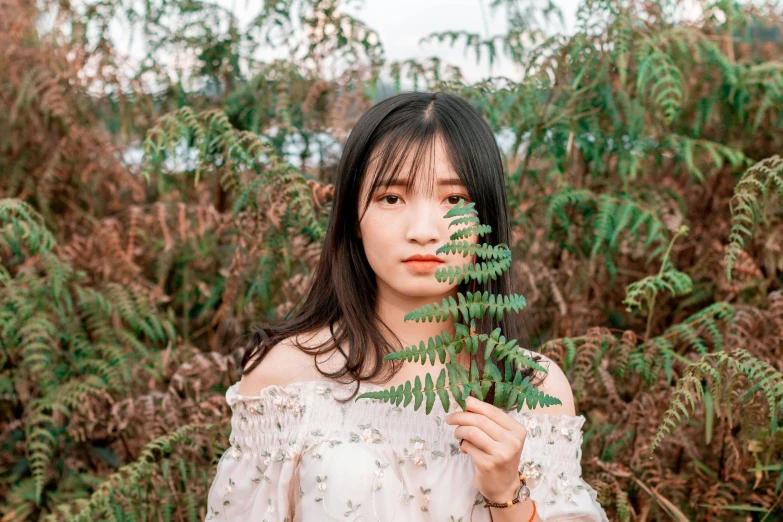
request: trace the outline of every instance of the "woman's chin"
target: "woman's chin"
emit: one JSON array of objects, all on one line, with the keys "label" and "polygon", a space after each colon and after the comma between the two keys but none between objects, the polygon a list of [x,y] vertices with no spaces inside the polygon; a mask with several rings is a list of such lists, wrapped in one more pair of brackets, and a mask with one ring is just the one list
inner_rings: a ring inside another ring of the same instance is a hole
[{"label": "woman's chin", "polygon": [[414,299],[424,299],[430,302],[436,301],[440,302],[449,291],[457,286],[447,285],[442,285],[434,280],[432,282],[414,281],[402,287],[394,289],[409,298]]}]

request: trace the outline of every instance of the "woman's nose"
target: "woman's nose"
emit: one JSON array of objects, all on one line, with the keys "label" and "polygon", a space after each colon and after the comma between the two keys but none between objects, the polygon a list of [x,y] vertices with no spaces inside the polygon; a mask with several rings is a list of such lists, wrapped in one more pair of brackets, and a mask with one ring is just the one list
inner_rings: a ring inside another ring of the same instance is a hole
[{"label": "woman's nose", "polygon": [[415,241],[423,244],[440,239],[443,217],[438,213],[441,212],[440,207],[431,203],[421,203],[411,205],[409,214],[407,218],[406,240]]}]

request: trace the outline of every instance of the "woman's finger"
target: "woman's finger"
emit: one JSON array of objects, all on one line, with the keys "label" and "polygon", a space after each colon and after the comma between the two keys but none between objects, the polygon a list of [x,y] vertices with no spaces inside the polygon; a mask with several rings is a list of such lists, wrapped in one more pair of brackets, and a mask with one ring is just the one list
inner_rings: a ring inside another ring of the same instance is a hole
[{"label": "woman's finger", "polygon": [[525,427],[503,410],[486,402],[478,400],[477,398],[470,396],[465,399],[465,411],[483,414],[502,428],[515,433],[524,439],[527,434]]},{"label": "woman's finger", "polygon": [[486,453],[467,440],[463,439],[460,445],[460,451],[470,456],[473,464],[480,463],[487,457]]},{"label": "woman's finger", "polygon": [[457,412],[449,415],[446,419],[446,424],[455,424],[461,426],[474,426],[479,428],[496,441],[501,442],[505,440],[507,436],[506,430],[490,419],[483,415],[470,412]]},{"label": "woman's finger", "polygon": [[[493,439],[478,427],[474,426],[458,426],[456,429],[454,434],[456,438],[465,440],[483,452],[489,455],[498,455],[503,446]],[[466,446],[464,441],[461,446],[462,447]]]},{"label": "woman's finger", "polygon": [[518,423],[510,416],[507,413],[493,405],[471,396],[466,397],[466,411],[468,411],[484,415],[502,428],[511,431],[516,431]]}]

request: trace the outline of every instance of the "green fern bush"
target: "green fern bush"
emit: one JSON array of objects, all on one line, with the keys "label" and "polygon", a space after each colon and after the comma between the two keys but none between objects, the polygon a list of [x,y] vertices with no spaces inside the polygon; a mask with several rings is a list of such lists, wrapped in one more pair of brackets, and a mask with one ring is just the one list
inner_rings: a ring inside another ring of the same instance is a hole
[{"label": "green fern bush", "polygon": [[[0,519],[7,522],[75,517],[100,520],[201,520],[206,492],[228,433],[225,387],[236,379],[232,342],[260,318],[279,321],[299,298],[316,259],[329,211],[329,180],[338,164],[337,153],[359,115],[379,99],[407,87],[455,92],[480,109],[494,132],[512,138],[504,156],[514,249],[529,254],[511,265],[529,287],[526,304],[536,309],[528,329],[546,341],[535,348],[564,369],[585,419],[583,471],[612,520],[744,520],[751,511],[770,520],[780,510],[783,481],[779,360],[783,321],[780,153],[783,148],[783,13],[778,6],[712,1],[688,24],[677,15],[686,2],[581,0],[573,36],[542,31],[545,12],[513,2],[490,2],[490,9],[504,11],[509,31],[489,37],[451,30],[429,37],[436,43],[463,45],[470,55],[510,59],[518,73],[469,82],[455,65],[439,58],[386,63],[377,34],[343,10],[345,4],[287,0],[259,6],[252,24],[243,27],[227,9],[207,3],[152,0],[124,9],[78,9],[55,0],[12,1],[0,15],[5,53],[0,58],[0,199]],[[192,423],[221,424],[223,433],[191,451],[183,438],[169,455],[144,453],[147,444]],[[478,362],[463,381],[421,382],[420,404],[449,392],[480,394],[496,385]],[[140,30],[153,16],[156,30],[142,32],[149,54],[143,61],[129,60],[102,35],[119,21]],[[309,55],[303,60],[263,58],[281,35]],[[320,65],[339,55],[347,65],[342,75],[325,79]],[[467,298],[468,315],[459,326],[466,349],[477,352]],[[440,357],[436,339],[417,348],[420,362]],[[153,404],[162,393],[168,403],[117,415],[115,406]],[[122,280],[160,291],[153,304]],[[170,74],[171,58],[185,50],[196,54],[176,64],[180,74]],[[384,67],[392,73],[393,87],[377,82]],[[35,23],[55,8],[59,24]],[[673,239],[684,223],[695,233]],[[114,473],[143,470],[122,482]],[[142,141],[143,164],[132,161]],[[502,378],[506,365],[490,356]],[[150,466],[132,467],[138,457]]]},{"label": "green fern bush", "polygon": [[[155,313],[146,295],[135,287],[109,283],[102,289],[91,286],[82,272],[75,271],[69,263],[61,261],[54,252],[56,242],[43,222],[42,216],[28,204],[18,199],[0,199],[0,251],[12,253],[0,267],[0,367],[9,366],[0,375],[0,390],[3,400],[17,402],[22,410],[20,417],[27,458],[11,477],[17,482],[9,497],[47,504],[46,486],[57,477],[56,470],[68,456],[68,447],[78,443],[66,430],[70,419],[85,411],[91,399],[130,393],[137,381],[131,361],[149,361],[157,347],[177,338],[171,320]],[[75,482],[89,481],[88,476],[77,474]]]},{"label": "green fern bush", "polygon": [[[712,427],[712,417],[720,414],[720,405],[725,404],[726,415],[732,424],[734,415],[740,414],[733,410],[732,395],[739,388],[745,388],[749,382],[754,392],[758,391],[766,402],[770,425],[769,429],[772,434],[779,432],[779,412],[783,410],[783,373],[740,347],[730,353],[718,352],[705,354],[685,368],[679,380],[668,408],[664,413],[662,422],[649,449],[650,456],[661,443],[665,436],[669,435],[695,413],[699,401],[706,403],[707,415],[710,421],[707,426]],[[778,466],[780,473],[777,483],[778,490],[783,482],[783,470]],[[707,436],[707,442],[711,439],[712,431],[710,427]]]},{"label": "green fern bush", "polygon": [[[450,409],[449,391],[462,409],[466,409],[465,398],[471,394],[483,401],[494,385],[493,405],[510,410],[513,406],[519,412],[526,403],[529,408],[562,404],[560,400],[538,390],[520,370],[526,367],[547,373],[546,369],[537,363],[520,349],[516,339],[506,340],[498,326],[491,334],[477,333],[475,319],[481,319],[487,313],[499,320],[512,311],[517,313],[526,306],[525,297],[515,294],[508,296],[485,293],[458,292],[456,301],[453,297],[413,310],[405,315],[405,321],[442,321],[451,316],[455,322],[455,334],[453,338],[445,331],[420,343],[386,355],[383,359],[435,364],[436,359],[445,364],[434,383],[431,374],[426,373],[424,387],[418,375],[412,384],[410,380],[386,390],[366,392],[357,396],[356,400],[363,398],[378,399],[407,407],[413,401],[413,410],[418,410],[424,400],[427,415],[431,412],[437,397],[446,411]],[[451,234],[450,241],[441,246],[435,253],[460,253],[465,257],[475,255],[488,261],[436,270],[433,276],[440,282],[459,283],[472,279],[480,283],[496,278],[511,266],[511,252],[507,245],[474,244],[465,240],[473,235],[482,236],[491,232],[491,227],[481,223],[475,212],[475,203],[466,203],[463,199],[443,216],[452,219],[448,227],[467,225]],[[477,355],[483,342],[483,372],[472,358],[470,371],[457,361],[457,355],[464,350],[471,355]],[[492,357],[503,364],[502,370],[493,362]]]},{"label": "green fern bush", "polygon": [[[325,225],[314,211],[309,188],[304,177],[294,166],[283,160],[270,144],[254,133],[235,129],[224,110],[214,109],[197,112],[190,107],[183,107],[161,117],[154,127],[150,129],[144,141],[144,159],[143,172],[146,178],[162,170],[166,161],[175,165],[182,162],[181,143],[186,143],[198,152],[193,172],[195,185],[205,173],[217,179],[224,191],[235,194],[232,217],[248,209],[257,210],[259,193],[262,189],[284,196],[286,203],[286,213],[283,231],[287,232],[286,228],[304,229],[313,240],[322,239],[325,234]],[[252,178],[248,179],[247,173],[253,173]]]},{"label": "green fern bush", "polygon": [[[101,482],[89,498],[79,499],[72,504],[60,504],[44,521],[88,522],[94,520],[112,520],[145,519],[156,514],[168,516],[177,509],[173,502],[172,490],[179,494],[186,516],[183,520],[194,522],[201,519],[199,512],[200,499],[189,492],[189,483],[198,481],[209,484],[211,477],[192,463],[180,458],[168,458],[175,449],[194,445],[194,435],[204,434],[211,437],[225,426],[211,424],[199,425],[190,424],[148,442],[135,461],[122,467]],[[154,505],[146,506],[143,499],[154,492],[158,499]],[[165,486],[149,487],[156,482]]]}]

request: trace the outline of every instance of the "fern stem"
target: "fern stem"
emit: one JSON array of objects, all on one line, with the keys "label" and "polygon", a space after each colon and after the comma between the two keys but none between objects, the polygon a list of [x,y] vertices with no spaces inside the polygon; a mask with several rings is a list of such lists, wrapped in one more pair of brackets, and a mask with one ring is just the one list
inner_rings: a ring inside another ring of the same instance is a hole
[{"label": "fern stem", "polygon": [[[662,277],[672,249],[675,242],[679,237],[687,234],[689,228],[685,225],[681,225],[670,242],[666,251],[658,274],[658,278]],[[646,343],[649,339],[657,294],[653,293],[648,309],[648,314],[644,340]]]}]

